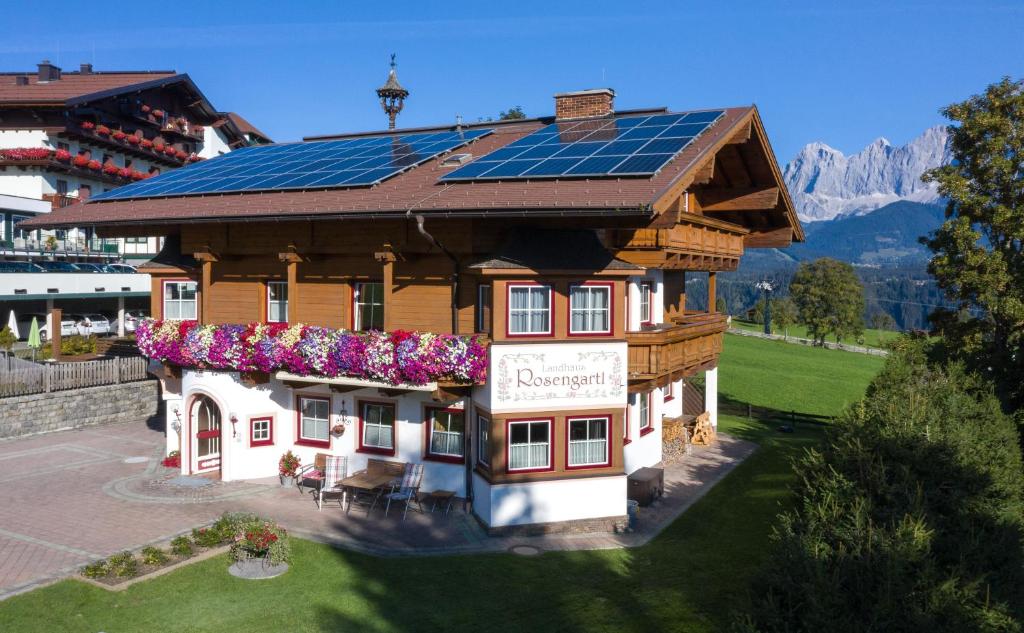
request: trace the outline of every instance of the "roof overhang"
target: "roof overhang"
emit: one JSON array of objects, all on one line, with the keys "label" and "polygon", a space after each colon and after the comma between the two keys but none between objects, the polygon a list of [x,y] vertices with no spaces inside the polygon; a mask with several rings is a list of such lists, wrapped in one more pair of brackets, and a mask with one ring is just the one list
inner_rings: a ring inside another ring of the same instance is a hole
[{"label": "roof overhang", "polygon": [[283,382],[306,384],[311,386],[320,385],[332,385],[346,387],[424,392],[433,392],[437,390],[438,386],[436,382],[431,382],[421,385],[412,385],[404,383],[391,384],[386,382],[346,377],[340,377],[334,378],[314,376],[304,376],[284,371],[277,371],[273,377]]},{"label": "roof overhang", "polygon": [[191,107],[198,110],[205,116],[212,119],[218,116],[218,112],[186,72],[175,75],[86,94],[67,99],[64,103],[69,107],[81,105],[115,96],[142,92],[148,90],[165,88],[172,85],[181,84],[196,98]]}]

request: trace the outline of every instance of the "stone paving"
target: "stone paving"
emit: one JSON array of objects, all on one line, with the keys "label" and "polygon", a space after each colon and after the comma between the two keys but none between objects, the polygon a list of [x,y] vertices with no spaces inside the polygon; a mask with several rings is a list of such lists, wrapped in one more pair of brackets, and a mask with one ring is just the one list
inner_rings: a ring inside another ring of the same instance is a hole
[{"label": "stone paving", "polygon": [[716,445],[701,449],[665,469],[666,497],[650,507],[642,509],[636,531],[624,534],[583,534],[492,538],[456,502],[450,514],[411,512],[404,523],[395,509],[387,519],[379,508],[371,513],[357,507],[346,514],[333,499],[319,512],[310,495],[281,487],[277,478],[244,482],[215,482],[199,488],[176,486],[170,480],[177,474],[157,464],[164,444],[163,433],[140,423],[89,428],[0,441],[0,600],[74,573],[85,563],[121,551],[158,543],[211,522],[225,511],[247,511],[273,518],[297,535],[344,548],[380,556],[429,555],[488,552],[593,549],[645,544],[757,448],[754,444],[722,435]]}]

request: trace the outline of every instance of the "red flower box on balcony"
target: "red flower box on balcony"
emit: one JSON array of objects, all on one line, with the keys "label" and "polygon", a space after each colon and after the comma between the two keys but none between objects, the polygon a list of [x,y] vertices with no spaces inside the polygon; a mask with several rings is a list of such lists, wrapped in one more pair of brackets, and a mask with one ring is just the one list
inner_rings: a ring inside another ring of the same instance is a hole
[{"label": "red flower box on balcony", "polygon": [[87,167],[89,160],[86,156],[82,155],[77,155],[73,160],[73,166],[83,168]]},{"label": "red flower box on balcony", "polygon": [[118,170],[118,176],[122,178],[127,179],[131,178],[132,172],[130,168],[125,167]]},{"label": "red flower box on balcony", "polygon": [[7,160],[21,161],[26,160],[44,160],[52,157],[54,151],[47,148],[12,148],[8,149],[0,149],[0,159]]},{"label": "red flower box on balcony", "polygon": [[142,139],[139,143],[141,147],[148,149],[152,149],[154,147],[154,143],[151,140],[147,139]]},{"label": "red flower box on balcony", "polygon": [[159,118],[164,116],[164,112],[159,109],[157,109],[152,111],[152,113],[155,117]]},{"label": "red flower box on balcony", "polygon": [[102,135],[109,135],[111,131],[107,126],[103,125],[96,126],[96,133]]},{"label": "red flower box on balcony", "polygon": [[130,176],[132,180],[137,181],[145,179],[146,175],[140,172],[133,170],[131,170]]},{"label": "red flower box on balcony", "polygon": [[102,170],[105,174],[113,176],[117,175],[120,169],[116,165],[108,163],[108,164],[104,165]]},{"label": "red flower box on balcony", "polygon": [[113,138],[117,140],[122,141],[127,137],[126,133],[120,130],[113,132]]},{"label": "red flower box on balcony", "polygon": [[191,153],[193,154],[189,155],[187,160],[190,162],[198,162],[203,159],[195,153]]},{"label": "red flower box on balcony", "polygon": [[145,104],[142,104],[140,110],[144,113],[150,113],[151,109],[151,107]]},{"label": "red flower box on balcony", "polygon": [[81,122],[80,127],[85,130],[92,130],[95,128],[95,124],[92,122],[88,121],[85,121]]},{"label": "red flower box on balcony", "polygon": [[172,146],[166,146],[163,150],[165,154],[169,156],[175,156],[178,150]]},{"label": "red flower box on balcony", "polygon": [[188,154],[185,152],[180,150],[176,152],[175,153],[175,157],[180,160],[184,161],[188,158]]},{"label": "red flower box on balcony", "polygon": [[133,135],[128,135],[126,139],[126,141],[130,144],[134,145],[138,145],[139,144],[141,139],[137,136]]},{"label": "red flower box on balcony", "polygon": [[62,149],[58,149],[55,154],[55,159],[62,162],[69,162],[71,159],[71,155],[69,151]]},{"label": "red flower box on balcony", "polygon": [[100,171],[102,167],[101,163],[97,160],[94,159],[87,162],[87,167],[92,170],[96,171]]}]

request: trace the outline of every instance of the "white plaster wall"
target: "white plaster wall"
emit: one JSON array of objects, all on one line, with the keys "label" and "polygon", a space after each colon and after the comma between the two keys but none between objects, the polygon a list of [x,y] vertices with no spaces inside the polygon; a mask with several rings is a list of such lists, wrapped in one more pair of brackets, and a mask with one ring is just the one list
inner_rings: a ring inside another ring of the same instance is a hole
[{"label": "white plaster wall", "polygon": [[[182,417],[186,424],[187,406],[197,394],[203,393],[214,398],[222,407],[221,478],[226,481],[277,476],[278,460],[288,449],[299,456],[302,464],[312,463],[317,453],[349,456],[348,473],[366,468],[368,458],[425,464],[422,491],[442,489],[455,491],[459,497],[465,494],[465,465],[424,460],[424,438],[423,404],[431,403],[429,392],[418,392],[396,398],[382,398],[376,389],[365,389],[343,394],[333,394],[325,384],[295,390],[274,379],[264,385],[250,386],[241,383],[237,373],[184,370],[182,384],[185,405],[182,409]],[[358,399],[385,400],[396,404],[396,456],[387,456],[357,452],[359,427],[355,406]],[[330,425],[345,423],[345,432],[340,436],[332,436],[330,448],[296,445],[298,426],[295,406],[297,394],[330,398]],[[273,445],[250,447],[249,426],[250,417],[273,416]],[[233,414],[238,420],[234,434],[230,420]]]},{"label": "white plaster wall", "polygon": [[705,407],[709,414],[710,421],[713,427],[717,429],[718,423],[718,367],[705,371]]},{"label": "white plaster wall", "polygon": [[0,148],[43,147],[47,145],[48,135],[42,130],[12,129],[14,130],[0,130]]},{"label": "white plaster wall", "polygon": [[220,129],[207,125],[204,129],[204,139],[201,150],[197,154],[204,158],[212,158],[230,152],[231,150],[226,137]]},{"label": "white plaster wall", "polygon": [[663,416],[671,418],[681,416],[683,412],[683,400],[682,395],[683,379],[673,383],[673,389],[674,398],[664,402],[664,391],[663,394]]},{"label": "white plaster wall", "polygon": [[476,488],[476,500],[474,510],[489,526],[496,527],[567,521],[583,519],[622,516],[626,514],[627,485],[625,476],[613,476],[581,479],[574,479],[482,486]]},{"label": "white plaster wall", "polygon": [[[79,293],[87,294],[103,292],[121,292],[123,287],[132,292],[149,292],[152,288],[149,274],[127,273],[106,273],[102,274],[88,273],[6,273],[0,276],[0,296],[19,294],[48,294],[54,298],[59,298],[60,294]],[[50,288],[57,288],[59,293],[47,293]]]},{"label": "white plaster wall", "polygon": [[662,421],[664,406],[660,390],[656,389],[652,392],[651,403],[651,417],[653,430],[645,435],[641,436],[639,426],[639,399],[640,393],[635,401],[631,400],[629,405],[630,443],[624,447],[624,471],[629,474],[640,468],[653,466],[662,460]]},{"label": "white plaster wall", "polygon": [[660,269],[648,269],[643,276],[630,277],[628,287],[628,330],[640,330],[640,282],[650,282],[652,291],[651,306],[653,323],[658,324],[664,322],[664,296],[663,273]]},{"label": "white plaster wall", "polygon": [[39,200],[44,192],[44,179],[41,173],[37,171],[22,172],[16,169],[9,169],[0,173],[0,194]]}]

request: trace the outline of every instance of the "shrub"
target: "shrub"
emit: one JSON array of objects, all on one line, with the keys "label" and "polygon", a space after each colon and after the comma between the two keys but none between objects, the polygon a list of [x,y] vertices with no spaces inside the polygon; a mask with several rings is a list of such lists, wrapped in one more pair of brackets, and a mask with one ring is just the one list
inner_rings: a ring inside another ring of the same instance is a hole
[{"label": "shrub", "polygon": [[190,557],[193,553],[193,549],[191,540],[186,535],[182,535],[172,539],[170,549],[173,554],[180,557]]},{"label": "shrub", "polygon": [[209,548],[216,547],[222,543],[222,539],[219,532],[210,528],[205,527],[203,528],[194,528],[192,532],[192,540],[198,547]]},{"label": "shrub", "polygon": [[141,559],[144,564],[154,566],[158,566],[166,563],[169,559],[168,555],[162,550],[158,548],[150,546],[144,548],[141,552]]},{"label": "shrub", "polygon": [[858,631],[1019,631],[1024,599],[1024,476],[1015,423],[1002,412],[990,385],[956,365],[929,366],[925,341],[905,337],[895,345],[883,371],[870,385],[865,399],[842,415],[822,451],[810,451],[794,466],[800,475],[797,508],[783,514],[773,537],[773,550],[753,588],[754,602],[751,614],[737,626],[737,630],[796,633],[826,630],[839,633]]},{"label": "shrub", "polygon": [[10,352],[17,339],[12,332],[9,326],[5,325],[1,331],[0,329],[0,348]]},{"label": "shrub", "polygon": [[109,558],[107,565],[110,573],[117,577],[132,577],[138,574],[138,562],[130,551],[124,551]]},{"label": "shrub", "polygon": [[81,572],[83,576],[94,579],[99,578],[106,577],[109,573],[107,561],[102,560],[87,565],[82,568]]},{"label": "shrub", "polygon": [[61,353],[68,355],[79,355],[95,353],[97,348],[96,337],[88,336],[75,335],[67,337],[61,339]]},{"label": "shrub", "polygon": [[254,557],[267,559],[271,564],[278,564],[290,561],[290,547],[286,530],[274,522],[251,516],[251,519],[239,525],[235,534],[230,552],[232,559],[237,561]]}]

